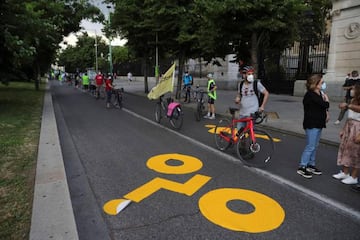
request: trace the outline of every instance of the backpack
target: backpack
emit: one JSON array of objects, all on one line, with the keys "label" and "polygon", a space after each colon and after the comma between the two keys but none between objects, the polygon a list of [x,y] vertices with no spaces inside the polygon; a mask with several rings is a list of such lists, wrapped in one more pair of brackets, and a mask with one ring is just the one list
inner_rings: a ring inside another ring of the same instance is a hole
[{"label": "backpack", "polygon": [[[259,105],[260,107],[263,101],[264,95],[264,94],[258,91],[258,85],[257,87],[258,80],[254,80],[253,83],[253,89],[258,100]],[[239,84],[238,88],[238,92],[240,96],[241,98],[242,96],[241,90],[244,83],[244,81],[241,81]]]}]

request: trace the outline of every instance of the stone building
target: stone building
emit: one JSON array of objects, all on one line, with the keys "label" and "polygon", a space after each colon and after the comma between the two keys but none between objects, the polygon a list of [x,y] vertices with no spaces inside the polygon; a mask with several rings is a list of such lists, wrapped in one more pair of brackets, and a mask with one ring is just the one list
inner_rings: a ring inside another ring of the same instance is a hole
[{"label": "stone building", "polygon": [[[360,0],[333,0],[333,4],[331,14],[331,19],[330,46],[326,72],[324,79],[327,84],[327,92],[330,98],[330,99],[339,101],[343,99],[345,92],[342,88],[346,75],[354,70],[360,71]],[[302,96],[305,90],[304,81],[299,80],[295,82],[294,93],[295,96]]]}]

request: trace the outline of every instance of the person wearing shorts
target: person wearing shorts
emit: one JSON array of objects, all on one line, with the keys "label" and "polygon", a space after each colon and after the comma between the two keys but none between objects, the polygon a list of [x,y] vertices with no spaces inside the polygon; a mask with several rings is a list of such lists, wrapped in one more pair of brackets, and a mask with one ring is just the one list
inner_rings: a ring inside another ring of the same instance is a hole
[{"label": "person wearing shorts", "polygon": [[209,73],[207,76],[208,80],[207,90],[208,94],[208,111],[207,115],[204,116],[204,118],[211,119],[215,119],[215,101],[217,98],[217,96],[216,91],[217,87],[213,78],[213,74]]}]

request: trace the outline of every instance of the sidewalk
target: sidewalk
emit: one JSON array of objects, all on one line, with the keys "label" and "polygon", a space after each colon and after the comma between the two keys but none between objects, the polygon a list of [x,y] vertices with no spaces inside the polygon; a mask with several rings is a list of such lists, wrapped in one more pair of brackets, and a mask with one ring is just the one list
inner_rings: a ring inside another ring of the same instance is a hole
[{"label": "sidewalk", "polygon": [[[305,134],[302,126],[303,116],[303,112],[302,97],[297,97],[286,95],[281,95],[271,94],[265,109],[269,114],[268,120],[261,124],[269,128],[288,133],[305,136]],[[329,111],[331,120],[327,123],[327,127],[322,131],[321,140],[322,143],[338,146],[339,144],[339,133],[345,123],[345,119],[338,125],[334,124],[340,111],[338,107],[339,102],[331,102],[331,98]],[[218,97],[215,103],[216,111],[216,115],[226,115],[230,116],[228,111],[229,107],[236,107],[234,100],[237,91],[223,90],[219,89],[217,92]],[[137,78],[136,80],[129,83],[125,78],[122,77],[115,80],[115,83],[124,88],[125,92],[147,96],[144,92],[144,85],[143,78]],[[185,107],[190,107],[195,108],[195,103],[181,103]],[[155,86],[155,81],[148,81],[149,91]]]}]

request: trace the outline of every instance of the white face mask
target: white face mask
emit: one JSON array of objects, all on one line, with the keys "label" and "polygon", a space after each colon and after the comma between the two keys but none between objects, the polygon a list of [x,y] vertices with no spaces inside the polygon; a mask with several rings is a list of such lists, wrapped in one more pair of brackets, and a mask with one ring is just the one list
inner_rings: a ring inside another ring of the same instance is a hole
[{"label": "white face mask", "polygon": [[321,90],[324,91],[326,88],[326,82],[323,82],[321,86]]},{"label": "white face mask", "polygon": [[248,75],[247,78],[248,83],[249,82],[253,82],[254,80],[254,75]]},{"label": "white face mask", "polygon": [[353,97],[354,97],[355,93],[355,90],[351,89],[353,90],[350,90],[350,96]]}]

